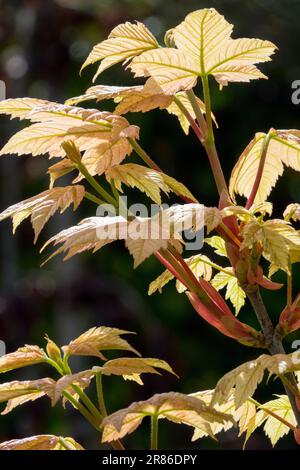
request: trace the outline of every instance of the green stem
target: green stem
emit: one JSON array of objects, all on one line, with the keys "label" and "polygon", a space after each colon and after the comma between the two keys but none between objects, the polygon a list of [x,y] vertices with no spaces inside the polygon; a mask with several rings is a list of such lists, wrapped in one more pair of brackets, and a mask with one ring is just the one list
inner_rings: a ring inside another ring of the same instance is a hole
[{"label": "green stem", "polygon": [[[98,402],[99,408],[101,413],[103,417],[107,417],[107,412],[104,397],[103,387],[102,378],[102,374],[103,373],[100,372],[96,373],[96,383]],[[111,444],[114,450],[125,450],[125,449],[121,441],[118,439],[119,440],[112,441]]]},{"label": "green stem", "polygon": [[59,441],[60,445],[66,450],[68,450],[73,451],[74,449],[70,444],[61,437],[60,436]]},{"label": "green stem", "polygon": [[94,404],[90,399],[85,392],[82,391],[80,387],[74,384],[72,384],[72,386],[73,390],[77,393],[80,398],[85,406],[98,422],[100,426],[103,418],[99,411]]},{"label": "green stem", "polygon": [[106,204],[105,203],[105,201],[92,194],[87,191],[85,191],[85,193],[84,197],[92,202],[93,202],[98,205]]},{"label": "green stem", "polygon": [[148,166],[154,170],[160,172],[162,172],[161,168],[154,162],[151,158],[143,149],[135,139],[133,138],[128,137],[127,139],[130,144],[135,151],[146,164]]},{"label": "green stem", "polygon": [[63,396],[69,400],[73,405],[84,417],[97,431],[98,432],[100,431],[98,423],[95,420],[94,416],[77,400],[68,392],[67,391],[63,391]]},{"label": "green stem", "polygon": [[158,448],[158,418],[156,415],[152,415],[154,416],[151,416],[151,445],[150,449],[153,450],[157,450]]},{"label": "green stem", "polygon": [[213,126],[211,104],[209,84],[208,78],[205,74],[202,78],[204,97],[206,112],[207,134],[205,138],[204,145],[206,150],[213,174],[217,187],[220,197],[224,192],[228,194],[228,189],[227,185],[220,162],[216,148],[215,143]]},{"label": "green stem", "polygon": [[115,207],[117,207],[117,201],[104,189],[88,171],[84,164],[81,162],[77,164],[78,170],[79,170],[89,183],[101,196],[107,202]]},{"label": "green stem", "polygon": [[48,364],[55,368],[60,375],[64,375],[63,372],[62,368],[52,359],[51,358],[47,358],[46,361]]},{"label": "green stem", "polygon": [[102,373],[100,372],[99,371],[96,375],[96,385],[97,391],[98,405],[102,416],[107,416],[107,412],[105,403],[103,390],[102,377]]}]

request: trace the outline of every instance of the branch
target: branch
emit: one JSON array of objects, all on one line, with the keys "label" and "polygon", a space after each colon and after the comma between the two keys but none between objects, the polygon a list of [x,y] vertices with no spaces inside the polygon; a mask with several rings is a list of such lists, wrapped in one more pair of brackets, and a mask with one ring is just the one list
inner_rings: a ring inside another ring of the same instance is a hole
[{"label": "branch", "polygon": [[[280,337],[276,334],[275,330],[265,306],[258,288],[255,292],[248,292],[247,289],[245,291],[249,299],[256,314],[258,320],[260,324],[266,340],[266,343],[270,353],[273,355],[278,354],[286,354]],[[300,412],[298,409],[294,394],[290,389],[298,389],[297,383],[294,374],[286,374],[283,383],[286,393],[288,397],[297,422],[298,428],[300,428]],[[288,386],[288,382],[290,383]]]}]

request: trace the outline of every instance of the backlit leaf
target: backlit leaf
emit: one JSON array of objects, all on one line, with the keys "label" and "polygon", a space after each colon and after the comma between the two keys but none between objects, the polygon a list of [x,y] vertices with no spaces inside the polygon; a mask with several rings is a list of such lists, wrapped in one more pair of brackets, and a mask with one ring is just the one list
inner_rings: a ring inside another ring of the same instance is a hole
[{"label": "backlit leaf", "polygon": [[246,295],[242,288],[239,286],[237,278],[233,274],[232,270],[228,268],[228,274],[223,271],[219,272],[215,276],[212,280],[211,283],[215,289],[220,290],[226,287],[226,294],[225,298],[230,300],[235,308],[236,316],[239,312],[242,307],[243,307],[245,303]]},{"label": "backlit leaf", "polygon": [[300,238],[299,234],[288,222],[278,219],[273,219],[265,222],[261,222],[257,220],[253,220],[245,224],[242,232],[243,236],[243,241],[242,248],[247,247],[252,247],[254,243],[258,242],[263,247],[263,256],[273,264],[289,273],[289,262],[290,250],[300,251]]},{"label": "backlit leaf", "polygon": [[133,432],[141,423],[146,416],[156,416],[160,419],[167,419],[178,424],[185,424],[195,428],[204,429],[211,437],[213,435],[210,424],[217,422],[221,423],[232,420],[231,416],[216,411],[197,398],[187,395],[172,392],[153,396],[149,399],[141,402],[135,402],[127,408],[120,410],[105,418],[103,422],[103,429],[102,442],[111,442]]},{"label": "backlit leaf", "polygon": [[52,435],[39,435],[21,439],[15,439],[8,441],[0,443],[0,450],[11,450],[16,451],[27,450],[32,451],[36,450],[38,451],[61,450],[66,450],[64,446],[59,441],[67,442],[68,450],[83,450],[83,447],[79,444],[72,438],[68,437],[64,437],[64,438]]},{"label": "backlit leaf", "polygon": [[26,345],[18,349],[15,352],[4,355],[0,357],[0,373],[6,372],[12,370],[26,366],[37,364],[45,361],[46,357],[44,350],[34,345]]},{"label": "backlit leaf", "polygon": [[196,202],[196,200],[186,187],[175,179],[165,174],[137,164],[125,164],[113,167],[107,170],[105,174],[108,181],[110,182],[113,180],[117,189],[122,193],[122,183],[132,187],[136,187],[147,194],[152,200],[158,204],[161,204],[160,190],[167,194],[173,192],[179,195],[187,197]]},{"label": "backlit leaf", "polygon": [[5,219],[11,217],[13,222],[13,231],[15,232],[20,223],[28,217],[30,217],[34,231],[35,235],[34,243],[35,242],[44,226],[51,216],[59,209],[62,214],[72,203],[75,211],[83,199],[85,191],[84,187],[80,185],[75,186],[59,187],[52,188],[28,199],[20,202],[8,208],[0,214],[0,221]]},{"label": "backlit leaf", "polygon": [[139,353],[124,339],[120,337],[125,334],[131,334],[132,332],[102,326],[97,328],[95,327],[90,329],[71,342],[67,345],[62,347],[63,351],[68,355],[94,356],[106,360],[101,351],[110,350],[123,350],[132,352],[139,355]]},{"label": "backlit leaf", "polygon": [[258,386],[263,380],[265,371],[269,372],[269,375],[277,375],[277,376],[300,370],[300,361],[297,353],[293,353],[288,355],[284,354],[271,355],[261,355],[255,360],[247,362],[232,370],[219,380],[215,389],[212,401],[212,405],[225,403],[231,395],[233,388],[234,390],[234,401],[237,408],[241,406],[250,396],[251,398]]},{"label": "backlit leaf", "polygon": [[[271,192],[279,177],[283,174],[284,166],[290,167],[297,171],[300,171],[300,131],[292,131],[272,130],[271,133],[261,180],[255,200],[255,203],[261,203],[265,201]],[[258,133],[243,152],[236,165],[231,175],[229,188],[232,198],[235,194],[239,194],[248,198],[252,190],[256,177],[265,141],[267,135],[263,133]]]},{"label": "backlit leaf", "polygon": [[93,81],[106,69],[118,63],[129,59],[145,51],[159,47],[157,41],[145,25],[139,22],[133,23],[128,22],[119,25],[112,30],[107,40],[105,40],[95,46],[84,63],[82,69],[89,65],[99,61],[102,61],[94,77]]}]

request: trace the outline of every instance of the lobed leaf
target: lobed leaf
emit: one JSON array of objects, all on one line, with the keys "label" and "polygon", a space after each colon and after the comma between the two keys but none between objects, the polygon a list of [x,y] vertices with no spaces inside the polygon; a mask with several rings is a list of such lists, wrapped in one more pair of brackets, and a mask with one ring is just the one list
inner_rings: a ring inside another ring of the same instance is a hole
[{"label": "lobed leaf", "polygon": [[0,214],[0,221],[11,217],[13,222],[13,232],[15,232],[20,223],[28,217],[30,217],[34,231],[35,235],[34,243],[35,242],[44,226],[51,216],[59,209],[62,214],[72,203],[75,211],[76,210],[84,197],[85,189],[82,185],[76,185],[74,186],[58,187],[47,190],[37,195],[13,205],[8,208]]},{"label": "lobed leaf", "polygon": [[26,345],[18,349],[15,352],[4,355],[0,357],[0,373],[2,373],[19,368],[40,363],[45,361],[47,357],[44,350],[35,345]]},{"label": "lobed leaf", "polygon": [[[279,177],[283,174],[284,166],[290,167],[297,171],[300,171],[300,131],[293,130],[289,131],[271,129],[269,136],[269,143],[267,147],[266,156],[262,176],[254,203],[263,203],[268,197],[276,183]],[[250,195],[256,178],[264,146],[268,135],[263,133],[258,133],[243,152],[234,168],[230,180],[229,188],[232,198],[235,194],[239,194],[248,198]]]},{"label": "lobed leaf", "polygon": [[83,447],[72,438],[70,437],[61,437],[53,435],[39,435],[21,439],[15,439],[8,441],[0,443],[0,450],[4,450],[23,451],[27,450],[31,451],[38,450],[36,451],[62,450],[66,450],[65,446],[62,445],[61,442],[66,443],[69,450],[84,450]]},{"label": "lobed leaf", "polygon": [[238,280],[233,273],[232,269],[228,268],[228,274],[223,271],[217,273],[211,282],[212,286],[219,291],[220,290],[226,287],[226,295],[225,297],[227,301],[229,298],[235,308],[236,315],[238,315],[241,309],[245,304],[246,295],[243,289],[238,285]]},{"label": "lobed leaf", "polygon": [[62,347],[64,354],[71,355],[94,356],[106,360],[101,351],[110,350],[121,350],[130,351],[138,355],[140,354],[125,340],[121,336],[125,334],[134,334],[131,332],[103,326],[101,327],[95,327],[90,329],[69,343],[69,344]]},{"label": "lobed leaf", "polygon": [[105,174],[106,178],[109,182],[113,181],[118,191],[122,192],[122,184],[125,184],[130,187],[135,187],[144,193],[160,206],[161,202],[160,190],[166,194],[173,192],[178,195],[187,197],[196,202],[194,197],[186,187],[175,179],[161,172],[136,164],[122,164],[124,165],[115,166],[108,169]]},{"label": "lobed leaf", "polygon": [[139,22],[134,23],[126,22],[115,27],[111,32],[107,40],[105,40],[95,46],[82,66],[81,70],[87,66],[96,62],[101,61],[100,65],[93,79],[94,82],[99,75],[108,68],[118,63],[129,59],[145,51],[159,47],[159,46],[155,38],[145,25]]},{"label": "lobed leaf", "polygon": [[300,362],[297,353],[293,353],[288,355],[284,354],[278,354],[273,356],[265,355],[261,355],[255,360],[247,362],[232,370],[219,380],[215,389],[211,404],[213,405],[225,403],[231,395],[233,388],[234,402],[237,408],[243,405],[248,398],[252,396],[263,379],[265,371],[269,371],[269,375],[275,375],[280,376],[292,372],[300,370]]},{"label": "lobed leaf", "polygon": [[167,419],[178,424],[185,424],[192,427],[205,430],[212,437],[211,423],[219,422],[232,421],[232,416],[221,413],[209,407],[202,401],[192,396],[172,392],[170,393],[157,394],[147,400],[134,403],[127,408],[120,410],[105,418],[103,422],[103,429],[102,442],[111,442],[133,432],[141,423],[146,416],[155,416],[161,419]]}]

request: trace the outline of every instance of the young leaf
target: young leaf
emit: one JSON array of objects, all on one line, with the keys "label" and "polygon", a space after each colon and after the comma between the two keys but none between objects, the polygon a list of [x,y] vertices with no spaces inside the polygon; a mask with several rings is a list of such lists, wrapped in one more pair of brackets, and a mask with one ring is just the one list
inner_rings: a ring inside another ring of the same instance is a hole
[{"label": "young leaf", "polygon": [[143,373],[161,374],[157,369],[161,369],[169,372],[174,375],[176,375],[170,366],[165,361],[157,359],[149,358],[119,358],[108,361],[100,368],[95,368],[101,370],[101,373],[105,375],[122,375],[125,380],[133,380],[140,384],[144,384],[139,376]]},{"label": "young leaf", "polygon": [[34,243],[35,242],[44,226],[51,216],[59,209],[62,214],[72,203],[75,211],[83,199],[85,191],[84,187],[80,185],[75,186],[58,187],[47,190],[26,200],[20,202],[8,208],[0,214],[0,221],[5,219],[11,217],[13,222],[13,232],[15,232],[17,228],[23,220],[30,216],[35,235]]},{"label": "young leaf", "polygon": [[101,63],[93,79],[94,82],[99,75],[108,68],[120,62],[123,62],[145,51],[159,47],[159,46],[155,38],[145,25],[139,22],[133,23],[128,22],[119,25],[112,30],[107,40],[105,40],[95,46],[82,66],[81,70],[87,66],[96,62],[101,61]]},{"label": "young leaf", "polygon": [[216,274],[214,278],[212,279],[211,283],[215,289],[220,290],[226,287],[226,294],[225,298],[230,300],[235,308],[236,316],[239,312],[242,307],[243,307],[245,303],[246,295],[242,288],[239,286],[237,278],[233,274],[232,270],[228,269],[228,274],[224,273],[223,271]]},{"label": "young leaf", "polygon": [[104,360],[107,359],[103,356],[102,351],[109,350],[121,350],[130,351],[138,355],[140,354],[125,340],[121,336],[125,334],[133,334],[132,332],[106,327],[95,327],[90,329],[68,344],[68,345],[61,347],[65,354],[70,355],[95,356]]},{"label": "young leaf", "polygon": [[146,83],[144,90],[151,94],[159,94],[163,93],[167,95],[173,95],[182,90],[188,90],[194,87],[197,82],[197,69],[194,71],[195,65],[190,57],[175,49],[171,48],[162,48],[145,52],[139,56],[135,57],[129,66],[135,77],[141,77],[150,76],[150,78]]},{"label": "young leaf", "polygon": [[219,255],[220,256],[227,257],[227,254],[226,247],[224,239],[219,236],[213,236],[209,238],[204,239],[205,243],[214,248],[215,253]]},{"label": "young leaf", "polygon": [[287,222],[283,220],[277,219],[270,220],[263,222],[255,219],[245,224],[242,231],[243,239],[242,248],[248,247],[250,248],[257,242],[263,247],[263,256],[270,262],[288,273],[290,272],[290,265],[289,261],[290,253],[293,250],[299,253],[300,247],[300,237],[298,232]]},{"label": "young leaf", "polygon": [[174,278],[173,274],[169,271],[165,269],[156,279],[150,283],[148,290],[148,294],[149,296],[153,294],[158,291],[160,293],[162,293],[162,290],[164,286],[172,280],[174,279]]},{"label": "young leaf", "polygon": [[122,164],[124,165],[115,166],[107,170],[105,174],[106,178],[110,183],[113,180],[117,189],[122,193],[122,183],[132,187],[136,187],[147,194],[152,200],[158,204],[161,204],[160,190],[167,194],[172,191],[178,195],[185,196],[196,202],[196,199],[184,185],[173,178],[165,174],[137,164]]},{"label": "young leaf", "polygon": [[61,450],[66,450],[64,446],[59,442],[66,441],[68,445],[68,450],[84,450],[82,446],[76,442],[73,438],[70,437],[64,438],[52,435],[39,435],[21,439],[15,439],[8,441],[0,443],[0,450],[27,450],[32,451],[36,450],[38,451]]},{"label": "young leaf", "polygon": [[74,164],[67,158],[66,158],[54,164],[49,167],[47,172],[50,176],[50,189],[52,189],[56,180],[68,174],[74,170],[75,168]]},{"label": "young leaf", "polygon": [[[231,414],[234,420],[239,426],[239,435],[243,434],[248,428],[252,420],[256,415],[256,406],[252,403],[250,401],[246,401],[240,408],[236,409],[234,402],[233,393],[224,404],[220,405],[215,405],[214,410],[227,414]],[[233,427],[234,423],[230,421],[223,423],[215,423],[210,425],[215,436],[222,431],[227,431]],[[208,405],[210,405],[214,390],[206,390],[208,391],[198,392],[191,395],[203,401]],[[206,433],[200,429],[195,429],[192,441],[195,441],[200,438],[207,436],[207,433]]]},{"label": "young leaf", "polygon": [[179,205],[174,206],[167,210],[163,210],[150,218],[137,217],[133,220],[126,220],[123,216],[109,217],[94,217],[81,221],[77,226],[64,230],[50,239],[44,246],[43,249],[52,242],[54,246],[61,244],[62,246],[55,251],[51,257],[63,252],[68,252],[64,259],[66,260],[78,253],[88,250],[96,251],[108,244],[116,240],[124,239],[127,247],[134,259],[134,267],[136,267],[151,255],[161,249],[166,249],[170,243],[180,249],[179,243],[182,239],[180,233],[185,230],[190,230],[197,231],[203,228],[204,223],[203,218],[203,206],[192,202],[191,204]]},{"label": "young leaf", "polygon": [[12,398],[8,400],[5,408],[1,413],[1,415],[5,415],[9,413],[17,407],[31,401],[34,401],[46,395],[46,393],[42,391],[37,391],[30,393],[18,397]]},{"label": "young leaf", "polygon": [[264,409],[268,409],[285,420],[293,426],[297,428],[297,423],[289,400],[286,395],[277,395],[277,398],[266,403],[261,406],[261,412],[262,417],[259,421],[259,425],[263,424],[263,421],[265,421],[264,428],[264,432],[269,438],[273,447],[283,437],[290,432],[290,428],[274,417],[269,415]]},{"label": "young leaf", "polygon": [[34,118],[30,119],[29,116],[32,110],[41,106],[47,106],[51,104],[51,103],[45,100],[33,98],[16,98],[10,99],[0,101],[0,114],[9,115],[11,119],[17,118],[21,120],[26,119],[34,120]]},{"label": "young leaf", "polygon": [[[269,137],[269,143],[267,148],[265,162],[259,187],[255,199],[254,203],[261,203],[265,201],[271,192],[278,179],[283,173],[285,165],[292,168],[297,171],[300,171],[300,131],[284,131],[271,129]],[[229,190],[232,197],[237,193],[248,198],[250,196],[257,174],[265,142],[267,135],[263,133],[258,133],[243,152],[233,170],[230,180]]]},{"label": "young leaf", "polygon": [[[132,150],[131,145],[127,139],[130,137],[135,139],[139,139],[139,128],[136,126],[130,126],[126,120],[114,126],[111,133],[110,140],[101,142],[93,148],[87,150],[81,160],[91,175],[101,175],[109,168],[119,164],[124,160],[126,156],[131,154]],[[81,180],[84,176],[79,176],[75,181]]]},{"label": "young leaf", "polygon": [[248,398],[252,396],[263,379],[265,371],[268,371],[270,375],[277,375],[277,376],[300,370],[300,362],[295,353],[287,355],[283,354],[278,354],[273,356],[265,355],[260,356],[255,360],[247,362],[234,369],[221,378],[217,384],[212,400],[212,407],[216,404],[222,404],[226,402],[234,389],[234,400],[236,407],[240,407]]},{"label": "young leaf", "polygon": [[111,442],[133,432],[141,423],[146,416],[155,416],[161,419],[167,419],[172,422],[185,424],[192,427],[202,429],[211,436],[213,435],[210,425],[216,422],[222,423],[226,421],[232,421],[232,416],[221,413],[207,406],[203,401],[191,396],[178,393],[171,392],[155,395],[146,401],[136,402],[126,408],[118,411],[107,417],[103,421],[103,429],[102,442]]},{"label": "young leaf", "polygon": [[163,92],[170,95],[182,90],[187,90],[195,86],[199,76],[213,75],[222,87],[230,82],[248,82],[253,79],[266,78],[254,64],[269,61],[276,48],[272,42],[246,38],[234,40],[230,38],[233,27],[215,9],[202,9],[189,14],[181,24],[172,30],[172,38],[178,49],[169,48],[150,50],[133,59],[129,66],[136,76],[149,76],[153,79],[148,81],[145,87],[153,93]]},{"label": "young leaf", "polygon": [[106,143],[115,138],[113,131],[114,127],[118,128],[126,129],[129,125],[128,121],[123,117],[100,111],[93,109],[86,109],[77,107],[62,105],[55,103],[51,103],[48,105],[35,108],[31,111],[27,117],[37,122],[16,133],[1,150],[0,155],[15,153],[19,155],[28,154],[35,156],[48,153],[50,157],[63,157],[65,153],[61,145],[65,141],[72,141],[76,140],[76,145],[80,151],[90,150],[104,142]]},{"label": "young leaf", "polygon": [[[32,400],[33,394],[38,393],[42,396],[47,394],[48,389],[52,387],[55,383],[52,379],[48,378],[43,378],[43,379],[23,381],[14,381],[6,383],[0,384],[0,403],[1,403],[15,399],[23,399],[16,404],[21,404],[27,401]],[[14,402],[15,406],[16,401]]]},{"label": "young leaf", "polygon": [[122,86],[124,87],[114,86],[99,85],[88,88],[84,95],[72,98],[65,103],[71,105],[84,101],[95,99],[97,102],[108,99],[112,99],[118,104],[115,110],[115,113],[120,115],[130,112],[146,112],[156,108],[164,109],[169,107],[172,103],[173,97],[162,94],[152,94],[145,91],[144,86],[140,85],[136,86]]},{"label": "young leaf", "polygon": [[12,370],[23,367],[40,363],[46,361],[46,355],[44,350],[34,345],[26,345],[18,349],[14,352],[5,355],[0,357],[0,373],[6,372]]}]

